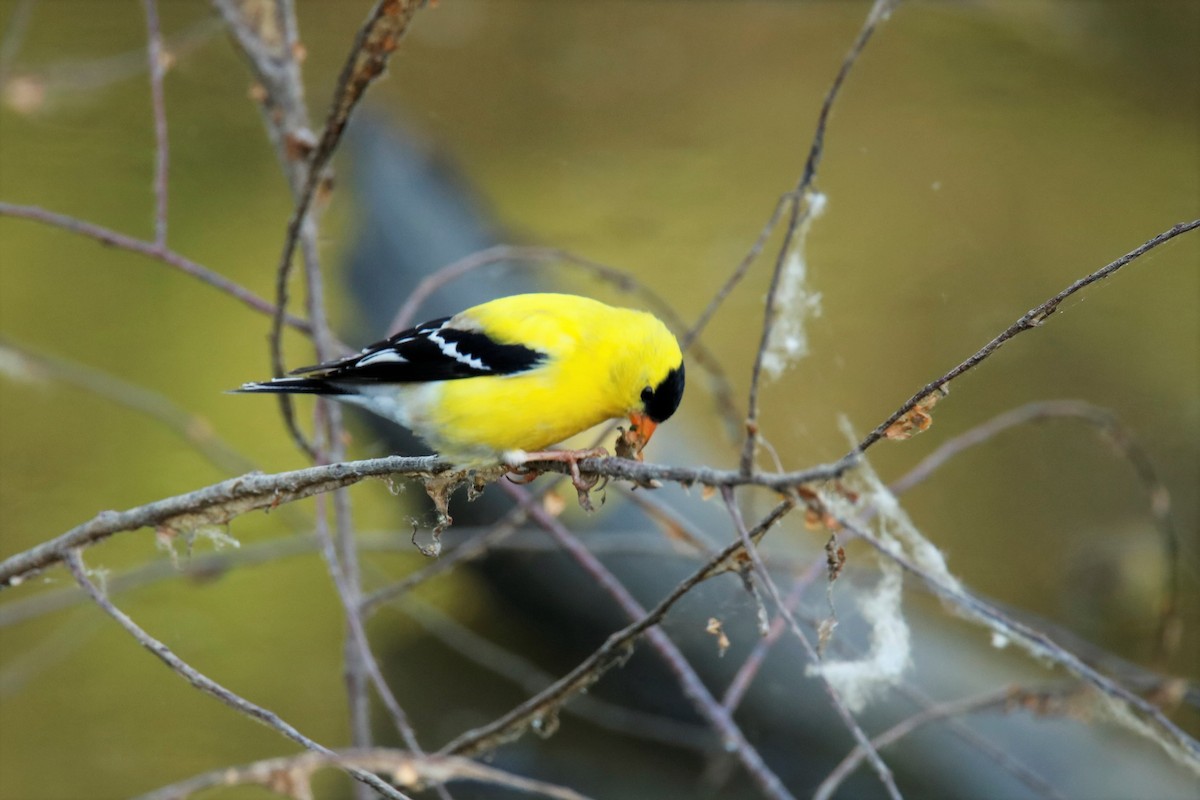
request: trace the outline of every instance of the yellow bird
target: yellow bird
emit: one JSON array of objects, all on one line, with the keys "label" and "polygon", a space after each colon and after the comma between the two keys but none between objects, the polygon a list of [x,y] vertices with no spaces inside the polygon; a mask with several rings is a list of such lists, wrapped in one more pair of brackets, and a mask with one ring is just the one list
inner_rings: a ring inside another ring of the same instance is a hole
[{"label": "yellow bird", "polygon": [[561,458],[562,452],[536,453],[609,419],[628,416],[639,453],[658,425],[673,415],[681,400],[685,384],[682,354],[677,340],[660,320],[645,312],[610,306],[585,297],[537,292],[500,298],[401,332],[350,357],[296,370],[291,377],[242,385],[240,392],[319,394],[366,409],[412,430],[440,455],[463,464],[504,463],[515,467],[534,455]]}]

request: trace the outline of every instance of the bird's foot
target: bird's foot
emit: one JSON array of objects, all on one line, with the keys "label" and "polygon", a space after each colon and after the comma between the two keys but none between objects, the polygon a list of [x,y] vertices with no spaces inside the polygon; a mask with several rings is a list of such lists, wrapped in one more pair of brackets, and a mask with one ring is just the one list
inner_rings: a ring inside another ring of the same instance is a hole
[{"label": "bird's foot", "polygon": [[583,477],[579,471],[578,462],[588,458],[601,458],[609,455],[605,448],[593,448],[582,450],[552,450],[506,454],[504,463],[511,468],[508,478],[516,483],[528,483],[542,473],[525,465],[530,462],[543,461],[557,461],[567,464],[572,484],[577,491],[580,506],[589,512],[594,510],[589,493],[601,481],[601,476]]}]

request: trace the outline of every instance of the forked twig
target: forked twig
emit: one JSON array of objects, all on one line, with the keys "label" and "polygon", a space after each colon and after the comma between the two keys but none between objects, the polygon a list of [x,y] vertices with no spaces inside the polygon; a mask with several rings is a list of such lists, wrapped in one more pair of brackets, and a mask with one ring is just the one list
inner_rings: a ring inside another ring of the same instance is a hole
[{"label": "forked twig", "polygon": [[[470,754],[488,750],[524,733],[535,720],[550,714],[574,695],[590,686],[608,670],[624,661],[635,641],[652,627],[660,623],[673,606],[699,584],[730,569],[732,561],[743,548],[740,539],[728,545],[677,585],[662,601],[636,621],[609,636],[601,647],[552,685],[494,721],[461,735],[444,747],[440,752],[452,754]],[[776,506],[751,532],[752,539],[761,537],[795,506],[788,500]]]},{"label": "forked twig", "polygon": [[[718,735],[725,748],[735,754],[753,781],[766,796],[780,800],[789,800],[792,795],[745,736],[729,711],[716,700],[679,649],[658,626],[645,630],[646,637],[678,681],[682,691],[699,714]],[[555,540],[621,608],[626,615],[635,621],[645,618],[648,613],[609,569],[594,555],[556,518],[548,514],[539,506],[529,504],[525,492],[518,487],[507,484],[506,491],[526,508],[533,520]]]},{"label": "forked twig", "polygon": [[[738,534],[743,550],[775,604],[778,612],[787,622],[789,627],[802,646],[812,664],[820,663],[820,656],[801,628],[770,575],[745,524],[731,487],[722,487],[722,497]],[[868,760],[892,800],[901,800],[901,795],[890,769],[882,759],[835,688],[822,674],[821,680],[836,712],[857,743],[864,751]]]}]

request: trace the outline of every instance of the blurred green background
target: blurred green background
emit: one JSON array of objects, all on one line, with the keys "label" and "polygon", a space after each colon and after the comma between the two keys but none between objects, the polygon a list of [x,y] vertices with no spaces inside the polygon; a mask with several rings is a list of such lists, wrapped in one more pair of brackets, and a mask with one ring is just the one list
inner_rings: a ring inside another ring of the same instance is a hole
[{"label": "blurred green background", "polygon": [[[850,77],[831,123],[818,186],[830,199],[808,242],[810,274],[824,311],[810,328],[812,354],[764,392],[764,433],[791,469],[844,453],[840,415],[865,433],[908,397],[1048,296],[1176,223],[1200,216],[1200,6],[1187,2],[1031,2],[903,5],[881,29]],[[630,269],[692,320],[747,249],[801,169],[822,97],[868,7],[861,3],[447,1],[422,12],[367,104],[375,113],[400,115],[457,162],[513,236]],[[1135,662],[1153,664],[1155,614],[1164,574],[1144,495],[1129,466],[1091,431],[1068,421],[1015,430],[961,458],[907,498],[907,509],[969,587],[1062,624]],[[0,217],[0,332],[9,342],[86,365],[166,397],[261,470],[303,467],[272,402],[222,392],[268,373],[265,318],[158,263],[35,223]],[[892,479],[938,444],[1002,411],[1036,399],[1079,398],[1113,410],[1137,433],[1171,493],[1183,542],[1184,642],[1167,667],[1196,678],[1200,402],[1200,234],[1185,235],[1066,304],[1044,329],[1025,335],[953,386],[928,435],[875,449],[874,465]],[[287,751],[282,739],[185,686],[93,608],[77,608],[0,629],[0,798],[115,797],[143,790],[216,766]],[[0,201],[44,207],[147,239],[153,238],[153,138],[140,3],[111,0],[57,0],[37,3],[0,2],[4,104],[0,109]],[[175,60],[165,80],[170,137],[170,247],[268,297],[290,201],[249,92],[249,76],[203,2],[160,3]],[[0,380],[0,556],[19,552],[107,509],[133,506],[231,477],[176,434],[136,412],[33,373],[6,355]],[[197,667],[330,745],[348,740],[341,680],[341,612],[319,558],[308,555],[231,573],[208,585],[170,579],[118,597],[118,604]],[[366,3],[299,2],[310,107],[321,116]],[[764,260],[725,305],[704,336],[744,398],[770,266]],[[476,709],[449,714],[410,681],[437,668],[436,651],[392,683],[431,745],[484,718]],[[335,325],[353,331],[354,308],[343,296],[338,261],[354,231],[355,213],[336,192],[321,229]],[[479,628],[495,630],[484,590],[465,572],[424,592]],[[88,551],[88,564],[115,570],[163,557],[146,530]],[[396,500],[381,484],[353,489],[357,525],[367,531],[397,525]],[[736,462],[695,382],[679,423],[710,439],[720,467]],[[247,545],[304,526],[303,516],[251,514],[229,531]],[[369,558],[368,585],[421,564],[419,555]],[[423,635],[399,614],[371,627],[381,643]],[[2,598],[6,603],[71,582],[59,568]],[[564,273],[562,286],[619,301],[610,290]],[[310,351],[289,339],[291,363],[309,363]],[[352,443],[353,455],[375,455],[369,440]],[[517,696],[491,698],[499,712]]]}]

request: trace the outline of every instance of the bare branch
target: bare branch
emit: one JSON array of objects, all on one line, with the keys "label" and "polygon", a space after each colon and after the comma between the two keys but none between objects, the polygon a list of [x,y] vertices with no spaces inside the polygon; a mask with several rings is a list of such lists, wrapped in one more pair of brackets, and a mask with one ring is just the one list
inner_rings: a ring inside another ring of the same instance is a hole
[{"label": "bare branch", "polygon": [[115,376],[71,360],[32,351],[0,334],[0,354],[10,364],[0,367],[0,373],[16,380],[54,381],[86,391],[155,420],[193,447],[213,465],[226,472],[248,472],[257,466],[216,435],[209,421],[178,406],[166,396],[120,379]]},{"label": "bare branch", "polygon": [[0,86],[7,84],[12,64],[25,40],[31,18],[35,0],[21,0],[8,19],[3,39],[0,43]]},{"label": "bare branch", "polygon": [[[784,800],[793,797],[739,728],[729,711],[718,702],[674,643],[661,629],[656,626],[646,630],[647,638],[675,676],[683,692],[696,710],[715,731],[726,749],[735,753],[752,780],[766,797]],[[529,503],[527,493],[518,487],[510,484],[504,486],[507,493],[523,505],[533,518],[589,575],[621,608],[627,616],[636,621],[646,617],[646,611],[618,579],[562,523],[539,506]]]},{"label": "bare branch", "polygon": [[758,401],[763,363],[780,310],[777,306],[778,291],[788,257],[793,250],[802,224],[812,211],[809,197],[824,150],[824,138],[829,117],[844,81],[879,24],[888,15],[896,0],[875,0],[858,36],[848,52],[822,104],[816,129],[801,178],[790,194],[790,202],[785,198],[777,209],[771,224],[775,222],[786,205],[789,216],[783,242],[778,250],[765,304],[762,331],[751,374],[745,439],[740,464],[743,473],[751,474],[759,439],[758,424],[759,405]]},{"label": "bare branch", "polygon": [[[79,585],[101,609],[115,620],[143,646],[192,686],[239,712],[277,731],[286,737],[308,749],[329,755],[333,752],[309,738],[271,711],[244,699],[201,673],[182,660],[162,642],[152,637],[113,604],[89,578],[79,550],[73,548],[65,557],[68,568]],[[356,779],[370,786],[384,796],[396,800],[408,800],[403,795],[374,775],[351,766],[346,769]]]},{"label": "bare branch", "polygon": [[283,314],[288,303],[288,279],[294,252],[325,167],[339,143],[350,115],[371,83],[382,75],[388,60],[417,10],[424,5],[424,0],[378,0],[359,32],[340,77],[321,137],[307,161],[307,170],[286,230],[283,251],[276,270],[276,310],[271,331],[272,362],[277,376],[285,373],[282,349]]},{"label": "bare branch", "polygon": [[71,550],[93,544],[116,533],[149,526],[174,530],[191,530],[203,526],[224,524],[239,515],[252,510],[269,508],[355,483],[369,477],[403,473],[416,476],[427,476],[447,471],[450,467],[434,457],[401,458],[394,457],[314,467],[275,475],[250,474],[218,483],[195,491],[157,501],[122,512],[107,511],[55,538],[0,563],[0,588],[15,585],[32,573],[64,560]]},{"label": "bare branch", "polygon": [[274,791],[283,791],[300,800],[311,800],[310,782],[313,772],[326,767],[352,768],[386,775],[397,784],[416,791],[430,785],[440,786],[453,781],[466,781],[485,784],[508,790],[560,800],[588,800],[585,796],[568,788],[519,776],[466,759],[449,756],[416,756],[405,751],[377,748],[368,750],[343,750],[326,753],[308,753],[215,770],[140,796],[137,800],[181,800],[206,789],[237,785],[259,785]]},{"label": "bare branch", "polygon": [[[760,638],[727,687],[722,699],[722,704],[731,712],[736,711],[766,658],[787,627],[786,620],[782,613],[778,613],[773,620],[766,636]],[[824,557],[812,561],[808,568],[793,581],[788,593],[783,602],[788,609],[793,611],[798,606],[804,592],[821,571],[824,564]]]},{"label": "bare branch", "polygon": [[[349,585],[344,564],[329,529],[324,512],[323,496],[318,498],[318,508],[316,516],[316,534],[322,556],[335,585],[348,626],[347,663],[360,665],[358,670],[348,668],[348,681],[355,677],[355,672],[361,672],[374,686],[406,746],[418,756],[425,755],[405,714],[382,674],[374,657],[359,611],[358,589]],[[365,706],[366,694],[352,685],[349,694],[352,702],[359,700]],[[368,709],[364,707],[351,718],[369,723]]]},{"label": "bare branch", "polygon": [[[425,479],[454,471],[453,465],[435,456],[393,457],[345,462],[269,475],[253,473],[120,512],[106,511],[60,536],[0,562],[0,589],[20,583],[30,574],[63,560],[69,549],[87,546],[119,532],[151,526],[172,530],[189,530],[208,525],[221,525],[249,511],[268,508],[348,486],[370,477],[403,476]],[[581,460],[580,469],[584,474],[612,478],[625,478],[641,484],[657,479],[688,485],[756,485],[787,493],[803,484],[841,476],[848,464],[835,464],[792,473],[761,473],[750,477],[734,471],[655,465],[617,458]],[[565,471],[567,467],[558,462],[529,462],[536,470]]]},{"label": "bare branch", "polygon": [[785,212],[789,210],[795,199],[791,191],[779,198],[771,216],[735,269],[710,300],[706,307],[681,340],[681,345],[686,352],[695,343],[716,312],[748,272],[750,268],[760,255]]},{"label": "bare branch", "polygon": [[[657,605],[636,621],[609,636],[604,644],[568,673],[553,684],[491,723],[463,734],[442,748],[440,752],[450,754],[471,754],[492,749],[523,734],[537,720],[552,716],[557,708],[594,683],[608,670],[624,662],[634,642],[663,619],[668,611],[697,585],[732,568],[732,563],[744,547],[739,539],[728,545],[682,581]],[[751,531],[752,538],[760,538],[795,506],[789,499],[781,503]]]},{"label": "bare branch", "polygon": [[1151,250],[1184,233],[1200,227],[1200,219],[1180,223],[1161,233],[1118,259],[1071,284],[1054,296],[1027,312],[973,355],[939,378],[927,384],[862,440],[852,452],[861,453],[884,437],[890,427],[915,408],[926,398],[943,389],[950,381],[978,365],[1014,337],[1029,330],[1040,327],[1065,299],[1091,284],[1107,278]]},{"label": "bare branch", "polygon": [[[543,671],[534,663],[478,634],[435,608],[417,600],[412,596],[401,601],[401,610],[441,643],[480,666],[516,684],[532,694],[542,690],[553,682],[553,676]],[[685,747],[705,752],[714,745],[712,735],[701,726],[599,699],[586,693],[577,697],[563,709],[600,727],[627,736],[677,747]]]},{"label": "bare branch", "polygon": [[[513,534],[527,518],[527,512],[517,505],[493,524],[485,534],[480,535],[442,555],[423,568],[415,571],[399,581],[375,591],[363,598],[359,608],[360,615],[367,617],[374,613],[382,606],[402,596],[416,586],[461,564],[482,556]],[[535,503],[556,484],[548,483],[531,497]]]},{"label": "bare branch", "polygon": [[163,92],[163,79],[166,66],[156,0],[143,0],[147,26],[147,52],[151,89],[155,136],[155,171],[154,188],[156,200],[155,211],[155,243],[160,247],[166,247],[168,194],[168,147],[167,122]]},{"label": "bare branch", "polygon": [[[1008,641],[1016,643],[1036,658],[1062,667],[1097,690],[1099,696],[1112,703],[1115,710],[1141,719],[1146,724],[1134,726],[1134,731],[1148,736],[1181,764],[1200,775],[1200,743],[1165,716],[1162,710],[1094,669],[1043,632],[1015,620],[988,602],[956,586],[950,585],[852,521],[839,518],[838,522],[847,530],[868,543],[886,557],[922,580],[927,588],[965,618],[983,625]],[[1120,712],[1113,716],[1119,721],[1126,719]]]},{"label": "bare branch", "polygon": [[[815,664],[821,660],[819,655],[797,622],[789,606],[783,599],[768,571],[742,518],[731,487],[722,487],[722,496],[739,536],[739,540],[756,573],[775,603],[779,613],[786,621],[791,630],[802,645],[810,661]],[[847,729],[862,748],[889,795],[894,800],[900,800],[901,796],[891,771],[879,755],[835,688],[824,675],[820,675],[822,681],[834,707]]]},{"label": "bare branch", "polygon": [[[897,741],[925,724],[943,719],[997,707],[1003,708],[1013,699],[1015,692],[1011,688],[995,692],[991,692],[978,696],[932,706],[907,718],[871,740],[871,747],[880,749]],[[842,760],[819,786],[813,796],[813,800],[830,800],[844,781],[866,757],[868,751],[859,744]]]},{"label": "bare branch", "polygon": [[[241,3],[236,0],[212,0],[259,82],[251,94],[260,100],[262,119],[294,199],[300,196],[308,176],[305,162],[313,141],[300,66],[301,49],[293,0],[281,0],[255,4]],[[276,399],[287,431],[300,450],[317,463],[327,463],[299,426],[292,397],[281,393]],[[303,227],[296,235],[302,247],[306,276],[318,275],[315,225],[306,218]],[[272,368],[276,376],[282,373],[280,331],[273,336],[270,348]],[[311,320],[314,343],[318,351],[325,351],[327,329],[316,320]],[[285,296],[272,317],[272,331],[279,325],[279,316],[287,310]],[[314,293],[320,294],[320,279],[310,285],[310,312]],[[324,402],[319,400],[318,413]]]},{"label": "bare branch", "polygon": [[943,443],[912,469],[889,487],[893,493],[899,495],[928,478],[931,474],[963,451],[986,442],[1005,430],[1034,421],[1055,418],[1074,418],[1093,426],[1130,463],[1149,501],[1150,513],[1162,541],[1167,578],[1159,611],[1158,633],[1156,640],[1160,655],[1170,654],[1178,646],[1182,623],[1179,616],[1180,572],[1180,547],[1169,490],[1158,474],[1151,457],[1132,431],[1110,410],[1080,401],[1059,400],[1030,403],[999,415]]},{"label": "bare branch", "polygon": [[[0,202],[0,215],[31,220],[62,229],[75,234],[91,238],[103,244],[136,253],[162,262],[238,300],[258,313],[273,314],[276,306],[225,277],[159,244],[143,241],[98,225],[36,207]],[[308,322],[289,314],[285,316],[285,324],[305,334],[311,334],[311,328]]]}]

